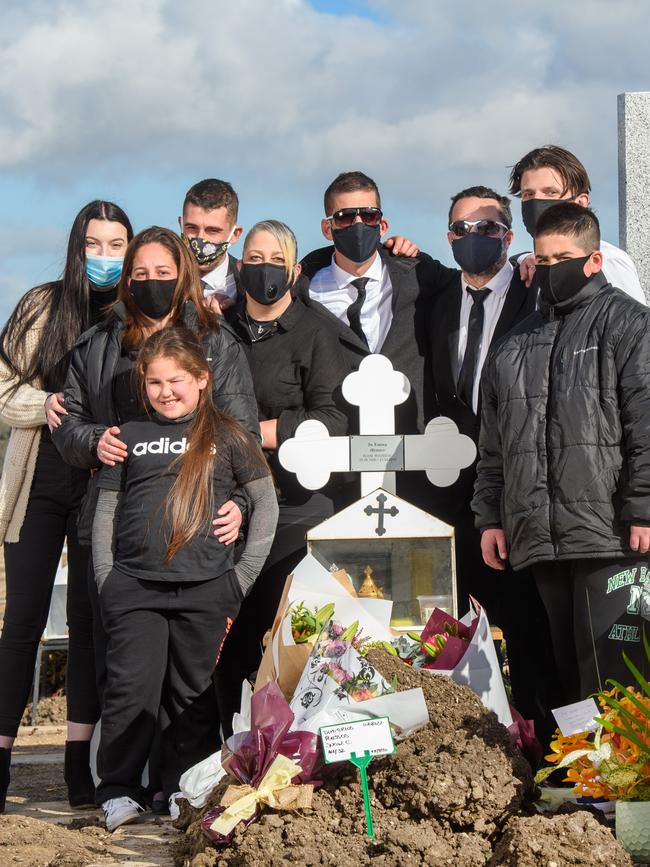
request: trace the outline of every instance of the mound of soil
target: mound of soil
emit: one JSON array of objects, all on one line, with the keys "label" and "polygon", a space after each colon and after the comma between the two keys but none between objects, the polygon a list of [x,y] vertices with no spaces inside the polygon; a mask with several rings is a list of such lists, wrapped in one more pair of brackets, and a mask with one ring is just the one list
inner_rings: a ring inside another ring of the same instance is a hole
[{"label": "mound of soil", "polygon": [[110,836],[106,831],[95,827],[89,827],[78,830],[72,830],[24,816],[4,815],[0,818],[0,865],[22,865],[26,867],[83,867],[114,860],[108,853],[108,843]]},{"label": "mound of soil", "polygon": [[[474,693],[445,677],[419,673],[381,651],[372,651],[367,658],[389,681],[395,675],[400,689],[422,687],[430,716],[430,724],[397,746],[396,754],[374,760],[368,769],[375,837],[371,843],[366,835],[362,796],[356,769],[348,763],[330,766],[323,787],[315,793],[312,809],[298,814],[266,812],[258,823],[238,830],[227,849],[215,849],[201,832],[200,819],[211,806],[218,804],[231,778],[226,778],[213,792],[206,807],[195,811],[184,801],[176,827],[187,832],[176,846],[176,867],[245,867],[278,867],[298,863],[306,865],[375,865],[383,867],[438,865],[477,867],[484,865],[539,865],[608,864],[626,867],[631,863],[610,832],[589,815],[563,816],[552,820],[531,815],[532,771],[492,712],[487,711]],[[581,853],[601,852],[608,861],[574,861],[574,837]],[[538,854],[530,856],[524,848],[527,843],[538,847]]]},{"label": "mound of soil", "polygon": [[372,651],[368,659],[390,680],[395,674],[400,690],[422,686],[432,723],[397,746],[396,754],[375,760],[369,767],[375,840],[372,844],[366,836],[362,796],[356,769],[347,763],[332,766],[323,787],[315,794],[313,808],[303,814],[267,814],[261,822],[237,833],[227,850],[214,850],[200,829],[200,819],[208,807],[219,802],[228,779],[214,791],[206,807],[197,811],[186,805],[176,825],[187,832],[178,849],[177,864],[198,867],[217,864],[291,864],[298,858],[306,865],[380,864],[387,865],[433,864],[483,865],[493,851],[487,837],[511,816],[519,812],[532,787],[531,769],[510,741],[507,732],[469,689],[456,685],[450,678],[419,674],[381,651]]},{"label": "mound of soil", "polygon": [[[40,698],[38,704],[37,725],[57,725],[65,723],[67,714],[66,702],[66,698],[65,694],[61,693]],[[26,708],[21,721],[21,725],[31,727],[32,723],[32,703],[30,702]]]}]

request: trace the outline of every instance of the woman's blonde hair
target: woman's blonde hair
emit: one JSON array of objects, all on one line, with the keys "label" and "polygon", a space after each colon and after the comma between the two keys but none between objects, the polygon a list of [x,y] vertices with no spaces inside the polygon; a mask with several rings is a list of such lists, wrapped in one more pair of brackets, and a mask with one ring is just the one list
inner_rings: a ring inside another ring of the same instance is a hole
[{"label": "woman's blonde hair", "polygon": [[250,244],[252,237],[258,232],[262,231],[270,233],[276,240],[283,254],[285,262],[285,266],[290,284],[292,286],[296,279],[295,268],[297,261],[298,251],[296,238],[292,230],[285,224],[276,220],[264,220],[253,225],[246,235],[244,240],[243,249],[244,254]]}]

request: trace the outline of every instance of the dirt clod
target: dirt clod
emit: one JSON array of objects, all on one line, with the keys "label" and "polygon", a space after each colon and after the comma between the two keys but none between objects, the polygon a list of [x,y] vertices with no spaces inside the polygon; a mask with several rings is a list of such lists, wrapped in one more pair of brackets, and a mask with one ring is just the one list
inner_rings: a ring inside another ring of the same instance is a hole
[{"label": "dirt clod", "polygon": [[519,817],[512,818],[507,824],[503,834],[495,847],[493,856],[489,863],[490,867],[548,867],[553,863],[560,867],[608,865],[606,867],[631,867],[632,861],[615,839],[610,829],[602,825],[593,815],[583,811],[577,811],[568,815]]},{"label": "dirt clod", "polygon": [[0,818],[2,832],[0,836],[0,864],[7,865],[20,862],[31,867],[83,867],[109,860],[107,843],[110,837],[105,831],[101,834],[80,830],[72,830],[24,816],[5,815]]}]

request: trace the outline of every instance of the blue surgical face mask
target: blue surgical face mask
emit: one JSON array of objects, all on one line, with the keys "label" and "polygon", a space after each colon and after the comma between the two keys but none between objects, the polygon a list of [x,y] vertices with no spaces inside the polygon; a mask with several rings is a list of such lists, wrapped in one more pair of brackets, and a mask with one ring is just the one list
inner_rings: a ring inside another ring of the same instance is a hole
[{"label": "blue surgical face mask", "polygon": [[90,281],[99,288],[108,288],[114,286],[119,280],[122,272],[124,257],[118,257],[96,256],[86,254],[86,273]]}]

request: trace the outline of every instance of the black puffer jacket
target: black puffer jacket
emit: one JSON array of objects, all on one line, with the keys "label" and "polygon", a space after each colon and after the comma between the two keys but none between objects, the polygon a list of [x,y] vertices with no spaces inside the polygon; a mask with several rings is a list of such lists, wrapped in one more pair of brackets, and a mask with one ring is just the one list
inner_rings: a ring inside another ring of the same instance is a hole
[{"label": "black puffer jacket", "polygon": [[[53,441],[66,462],[76,467],[91,468],[101,466],[96,453],[98,440],[106,428],[119,423],[113,399],[113,381],[115,369],[120,356],[126,311],[122,304],[114,307],[115,315],[84,333],[78,340],[74,350],[64,389],[67,415],[62,417],[62,423],[53,433]],[[204,337],[203,346],[213,373],[215,402],[220,409],[234,418],[259,439],[258,415],[251,374],[246,358],[230,327],[223,321],[219,330]],[[193,302],[186,302],[183,314],[183,324],[196,331],[199,322]]]},{"label": "black puffer jacket", "polygon": [[597,275],[560,309],[560,305],[531,314],[493,349],[485,366],[482,383],[482,412],[478,472],[473,503],[477,528],[503,527],[513,568],[518,569],[539,561],[633,556],[628,544],[629,524],[650,525],[650,311]]}]

